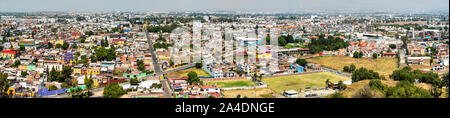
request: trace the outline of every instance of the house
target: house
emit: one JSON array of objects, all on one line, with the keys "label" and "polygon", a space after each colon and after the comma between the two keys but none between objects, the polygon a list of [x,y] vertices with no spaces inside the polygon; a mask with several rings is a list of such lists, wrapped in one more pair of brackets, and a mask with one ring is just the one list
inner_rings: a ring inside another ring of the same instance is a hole
[{"label": "house", "polygon": [[295,69],[295,72],[298,73],[303,73],[304,71],[304,67],[296,65],[291,65],[290,67],[291,69]]},{"label": "house", "polygon": [[421,65],[428,64],[430,63],[430,59],[432,58],[428,57],[407,57],[407,63],[410,64],[416,64]]},{"label": "house", "polygon": [[322,68],[320,64],[311,63],[307,63],[306,66],[307,68],[313,70],[314,71],[318,71],[322,70]]},{"label": "house", "polygon": [[394,52],[384,52],[383,55],[383,57],[395,57],[397,54]]},{"label": "house", "polygon": [[16,57],[16,51],[8,50],[6,51],[1,51],[0,56],[0,57],[4,58],[8,58],[13,59]]},{"label": "house", "polygon": [[123,46],[125,43],[125,39],[112,39],[112,42],[117,45]]},{"label": "house", "polygon": [[426,49],[426,47],[422,45],[413,43],[414,44],[408,44],[408,50],[410,55],[425,55]]},{"label": "house", "polygon": [[210,93],[211,92],[220,93],[221,91],[222,90],[218,87],[208,85],[205,85],[200,87],[201,88],[200,91],[203,92]]},{"label": "house", "polygon": [[433,63],[432,70],[435,71],[445,71],[446,69],[444,65],[434,64]]},{"label": "house", "polygon": [[49,70],[47,71],[51,71],[52,67],[53,68],[58,71],[62,70],[63,66],[62,62],[58,61],[45,60],[44,63],[44,68],[47,69]]}]

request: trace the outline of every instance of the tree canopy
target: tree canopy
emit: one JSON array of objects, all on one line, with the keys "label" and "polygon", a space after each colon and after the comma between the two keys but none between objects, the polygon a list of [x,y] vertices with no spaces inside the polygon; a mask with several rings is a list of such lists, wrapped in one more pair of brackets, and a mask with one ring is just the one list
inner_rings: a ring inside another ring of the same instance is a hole
[{"label": "tree canopy", "polygon": [[122,96],[124,94],[126,94],[126,91],[124,91],[122,86],[121,86],[117,83],[112,83],[108,85],[104,88],[103,97],[106,98],[118,98]]},{"label": "tree canopy", "polygon": [[405,68],[399,70],[395,70],[392,75],[392,79],[399,81],[403,81],[414,82],[417,80],[418,82],[422,82],[432,84],[433,86],[437,86],[441,87],[441,81],[436,73],[424,72],[417,70],[411,71],[413,70],[409,67],[405,67]]},{"label": "tree canopy", "polygon": [[380,79],[379,73],[377,72],[372,71],[374,70],[369,70],[365,68],[361,67],[363,68],[356,69],[352,74],[352,81],[355,82],[362,80],[373,79]]},{"label": "tree canopy", "polygon": [[201,84],[202,82],[199,78],[196,72],[192,71],[191,70],[188,74],[188,77],[187,82],[190,84]]},{"label": "tree canopy", "polygon": [[297,64],[304,67],[306,66],[307,62],[305,59],[296,59],[296,64]]},{"label": "tree canopy", "polygon": [[101,61],[108,60],[106,61],[111,61],[116,59],[116,54],[115,49],[116,48],[112,47],[108,49],[107,49],[103,47],[99,47],[101,48],[97,48],[95,51],[95,55],[97,60]]},{"label": "tree canopy", "polygon": [[369,83],[370,88],[374,90],[376,90],[380,92],[387,98],[431,98],[433,97],[430,92],[430,91],[427,90],[419,87],[413,86],[415,85],[411,82],[405,81],[401,81],[397,83],[395,87],[389,87],[381,82],[380,80],[371,80]]},{"label": "tree canopy", "polygon": [[349,42],[347,42],[340,38],[336,37],[336,38],[332,36],[327,36],[329,37],[325,39],[325,35],[324,34],[317,36],[320,38],[316,39],[312,39],[311,42],[308,46],[310,50],[311,55],[312,54],[324,51],[329,51],[336,50],[348,47],[349,46]]}]

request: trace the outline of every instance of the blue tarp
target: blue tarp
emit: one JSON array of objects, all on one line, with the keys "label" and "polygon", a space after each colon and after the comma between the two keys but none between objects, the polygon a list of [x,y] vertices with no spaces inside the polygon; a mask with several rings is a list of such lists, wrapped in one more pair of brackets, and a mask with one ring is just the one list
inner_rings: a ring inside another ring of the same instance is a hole
[{"label": "blue tarp", "polygon": [[43,88],[45,89],[39,89],[38,91],[38,95],[44,96],[53,95],[59,94],[66,93],[66,89],[61,89],[50,91],[48,91],[48,88]]}]

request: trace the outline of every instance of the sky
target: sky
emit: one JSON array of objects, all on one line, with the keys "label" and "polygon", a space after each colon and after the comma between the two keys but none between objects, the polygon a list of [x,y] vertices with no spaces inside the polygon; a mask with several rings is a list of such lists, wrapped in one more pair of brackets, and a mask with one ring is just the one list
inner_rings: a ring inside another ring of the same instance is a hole
[{"label": "sky", "polygon": [[396,10],[403,9],[410,9],[415,10],[419,9],[444,10],[449,10],[449,0],[0,0],[0,12],[22,12],[45,11],[202,11],[209,10],[232,11],[286,11],[310,9],[315,10],[352,9],[374,9],[379,10],[392,9]]}]

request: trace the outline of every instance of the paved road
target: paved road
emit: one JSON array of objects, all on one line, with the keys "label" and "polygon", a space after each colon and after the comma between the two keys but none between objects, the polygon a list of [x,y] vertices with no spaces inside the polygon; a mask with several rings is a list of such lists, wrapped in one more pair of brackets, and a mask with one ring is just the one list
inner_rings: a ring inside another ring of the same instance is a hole
[{"label": "paved road", "polygon": [[399,59],[400,62],[399,63],[401,67],[407,66],[406,62],[405,64],[406,60],[405,62],[406,57],[405,50],[403,49],[399,49],[399,55],[400,61]]},{"label": "paved road", "polygon": [[172,92],[170,88],[167,80],[162,80],[159,82],[161,82],[163,90],[164,90],[164,98],[172,98],[172,93],[171,95]]},{"label": "paved road", "polygon": [[145,31],[147,39],[149,46],[150,51],[152,58],[153,65],[154,67],[155,75],[158,76],[163,74],[163,71],[161,70],[161,66],[160,66],[158,61],[157,56],[153,47],[153,43],[151,39],[150,38],[149,33],[148,33],[146,28],[144,28],[144,33]]}]

